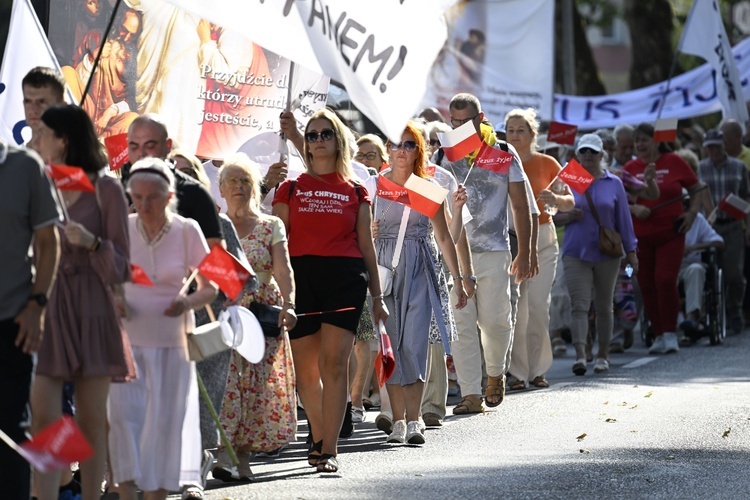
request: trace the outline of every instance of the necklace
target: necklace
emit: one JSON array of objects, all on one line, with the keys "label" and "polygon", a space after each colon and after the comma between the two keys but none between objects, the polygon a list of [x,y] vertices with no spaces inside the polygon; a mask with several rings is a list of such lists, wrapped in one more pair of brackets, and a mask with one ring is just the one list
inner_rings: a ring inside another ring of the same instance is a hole
[{"label": "necklace", "polygon": [[148,246],[152,248],[156,246],[163,237],[169,230],[172,222],[171,217],[167,216],[165,222],[160,230],[153,239],[150,239],[144,226],[140,218],[136,220],[136,225],[139,232]]}]

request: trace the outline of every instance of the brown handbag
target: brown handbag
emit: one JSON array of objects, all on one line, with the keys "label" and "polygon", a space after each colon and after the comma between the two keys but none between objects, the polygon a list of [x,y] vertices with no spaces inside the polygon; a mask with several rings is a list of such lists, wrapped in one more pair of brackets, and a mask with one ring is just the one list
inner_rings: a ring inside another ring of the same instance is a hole
[{"label": "brown handbag", "polygon": [[624,255],[621,235],[614,229],[602,226],[599,219],[598,214],[588,190],[585,193],[588,203],[599,229],[598,247],[599,251],[608,256],[613,257],[620,258]]}]

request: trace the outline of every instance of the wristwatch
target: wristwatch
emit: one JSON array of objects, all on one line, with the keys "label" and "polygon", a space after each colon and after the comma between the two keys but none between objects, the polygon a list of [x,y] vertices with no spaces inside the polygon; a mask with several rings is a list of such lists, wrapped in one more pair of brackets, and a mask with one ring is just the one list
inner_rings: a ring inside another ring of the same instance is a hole
[{"label": "wristwatch", "polygon": [[270,191],[266,186],[264,183],[260,184],[260,190],[263,195],[265,195],[269,193]]},{"label": "wristwatch", "polygon": [[472,280],[476,285],[477,282],[477,277],[473,275],[465,275],[464,278]]},{"label": "wristwatch", "polygon": [[39,294],[34,294],[30,296],[29,301],[35,301],[39,306],[43,308],[47,305],[48,300],[45,294],[43,293],[37,293]]}]

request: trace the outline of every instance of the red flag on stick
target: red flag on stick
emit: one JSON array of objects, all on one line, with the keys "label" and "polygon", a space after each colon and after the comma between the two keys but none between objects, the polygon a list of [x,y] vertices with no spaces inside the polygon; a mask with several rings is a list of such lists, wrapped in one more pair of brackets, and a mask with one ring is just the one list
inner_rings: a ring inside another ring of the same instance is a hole
[{"label": "red flag on stick", "polygon": [[31,439],[18,445],[0,430],[0,438],[13,448],[22,456],[37,470],[45,473],[68,468],[71,463],[85,461],[93,455],[93,450],[71,417],[63,416],[49,426],[43,429]]},{"label": "red flag on stick", "polygon": [[514,155],[501,149],[495,148],[485,143],[484,142],[481,148],[475,159],[474,165],[481,168],[503,175],[508,173]]},{"label": "red flag on stick", "polygon": [[395,369],[396,363],[394,352],[388,335],[382,321],[379,322],[380,338],[380,351],[377,356],[375,362],[375,367],[379,386],[382,387],[390,377]]},{"label": "red flag on stick", "polygon": [[253,275],[252,271],[247,269],[242,263],[220,245],[216,243],[209,253],[198,266],[198,270],[207,278],[216,283],[219,287],[230,299],[235,300],[239,295],[248,279]]},{"label": "red flag on stick", "polygon": [[664,118],[656,120],[654,127],[654,133],[653,140],[656,142],[672,142],[676,141],[677,135],[677,130],[678,118]]},{"label": "red flag on stick", "polygon": [[547,141],[559,144],[574,145],[578,127],[574,125],[567,124],[559,122],[551,122],[550,125],[547,136]]},{"label": "red flag on stick", "polygon": [[130,264],[131,269],[132,279],[133,283],[145,286],[149,286],[153,287],[154,285],[153,283],[145,271],[139,266],[135,264]]},{"label": "red flag on stick", "polygon": [[571,188],[580,194],[584,194],[588,187],[594,181],[594,177],[579,164],[575,159],[571,159],[565,167],[559,172],[558,177],[560,179],[567,183]]},{"label": "red flag on stick", "polygon": [[378,176],[377,189],[377,196],[407,205],[409,204],[408,190],[404,187],[397,184],[391,181],[382,174]]},{"label": "red flag on stick", "polygon": [[109,166],[111,170],[116,170],[122,167],[129,160],[128,149],[128,144],[127,133],[123,133],[117,135],[111,136],[104,139],[105,147],[107,151]]},{"label": "red flag on stick", "polygon": [[730,193],[721,200],[718,206],[718,208],[737,220],[743,220],[748,213],[750,213],[750,203],[735,195]]},{"label": "red flag on stick", "polygon": [[95,192],[95,188],[82,168],[73,166],[60,165],[50,164],[48,170],[58,189],[63,190],[91,192]]}]

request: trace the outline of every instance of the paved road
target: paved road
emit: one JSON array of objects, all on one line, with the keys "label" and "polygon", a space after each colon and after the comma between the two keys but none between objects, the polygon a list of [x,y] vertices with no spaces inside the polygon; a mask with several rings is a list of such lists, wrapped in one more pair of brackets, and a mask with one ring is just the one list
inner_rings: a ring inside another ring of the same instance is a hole
[{"label": "paved road", "polygon": [[[671,356],[649,357],[639,340],[627,353],[613,356],[609,374],[597,375],[572,376],[572,346],[566,357],[556,359],[548,377],[553,387],[509,394],[502,406],[474,416],[449,416],[442,429],[427,429],[427,443],[421,447],[385,444],[385,435],[374,427],[375,412],[368,412],[368,421],[359,425],[352,438],[340,441],[341,472],[333,475],[318,474],[305,464],[305,445],[299,441],[275,460],[259,459],[252,465],[257,479],[252,484],[229,484],[210,479],[206,499],[231,499],[508,498],[512,499],[643,498],[750,499],[750,332],[741,335],[729,337],[723,346],[696,346]],[[303,438],[307,429],[303,425],[300,434]]]}]

